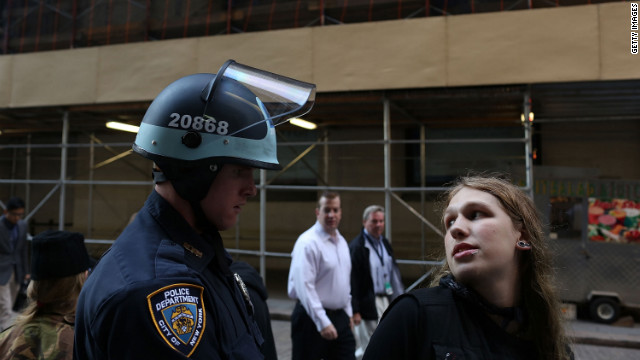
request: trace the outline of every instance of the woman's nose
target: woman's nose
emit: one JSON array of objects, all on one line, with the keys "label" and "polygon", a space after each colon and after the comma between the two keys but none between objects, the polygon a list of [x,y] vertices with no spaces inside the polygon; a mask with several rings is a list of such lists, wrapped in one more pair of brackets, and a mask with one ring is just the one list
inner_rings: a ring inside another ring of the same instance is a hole
[{"label": "woman's nose", "polygon": [[468,230],[466,226],[466,223],[464,219],[458,218],[449,229],[450,234],[453,238],[458,239],[466,237],[468,234]]}]

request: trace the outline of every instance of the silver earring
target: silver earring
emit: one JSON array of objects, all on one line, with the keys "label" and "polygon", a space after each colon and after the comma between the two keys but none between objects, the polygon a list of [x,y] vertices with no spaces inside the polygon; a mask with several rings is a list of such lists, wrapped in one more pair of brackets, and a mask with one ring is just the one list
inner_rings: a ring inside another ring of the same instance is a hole
[{"label": "silver earring", "polygon": [[528,248],[532,246],[528,243],[524,241],[521,240],[517,242],[517,245],[524,248]]}]

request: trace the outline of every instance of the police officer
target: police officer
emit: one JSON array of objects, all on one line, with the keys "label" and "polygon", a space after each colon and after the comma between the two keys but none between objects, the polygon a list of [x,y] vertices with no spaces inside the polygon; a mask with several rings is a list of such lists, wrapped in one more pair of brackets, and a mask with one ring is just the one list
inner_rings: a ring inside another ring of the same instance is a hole
[{"label": "police officer", "polygon": [[276,156],[275,125],[311,110],[316,86],[239,64],[230,60],[215,74],[197,74],[184,77],[171,84],[156,97],[145,114],[133,147],[135,152],[153,161],[155,188],[131,224],[127,227],[100,261],[85,285],[78,301],[74,357],[80,359],[263,359],[260,349],[263,339],[253,317],[253,307],[243,282],[228,269],[232,259],[224,249],[219,231],[232,227],[248,198],[256,194],[252,169],[280,169]]}]

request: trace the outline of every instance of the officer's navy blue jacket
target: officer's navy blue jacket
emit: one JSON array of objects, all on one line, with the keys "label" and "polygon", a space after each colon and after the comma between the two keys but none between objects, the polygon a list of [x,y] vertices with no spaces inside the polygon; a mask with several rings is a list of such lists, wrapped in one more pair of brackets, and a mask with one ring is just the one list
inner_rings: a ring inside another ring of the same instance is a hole
[{"label": "officer's navy blue jacket", "polygon": [[[203,236],[196,233],[178,212],[154,190],[131,224],[127,227],[100,261],[85,283],[78,301],[75,332],[74,359],[186,359],[263,359],[259,349],[262,338],[232,274],[228,271],[229,255],[222,249],[222,241],[217,231]],[[216,247],[224,256],[216,257]]]}]

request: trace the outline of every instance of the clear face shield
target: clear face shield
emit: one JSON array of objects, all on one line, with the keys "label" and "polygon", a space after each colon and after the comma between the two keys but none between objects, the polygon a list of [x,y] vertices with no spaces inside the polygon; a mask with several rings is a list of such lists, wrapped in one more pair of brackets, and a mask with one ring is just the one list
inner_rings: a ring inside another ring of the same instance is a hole
[{"label": "clear face shield", "polygon": [[[233,60],[228,60],[220,69],[213,80],[203,89],[202,96],[206,103],[203,118],[208,119],[215,119],[215,99],[230,96],[247,106],[252,108],[261,116],[254,116],[251,120],[242,122],[230,127],[227,136],[233,136],[254,126],[267,122],[269,129],[285,122],[292,118],[301,116],[309,112],[314,105],[316,89],[315,85],[237,63]],[[241,88],[249,91],[232,91]]]}]

